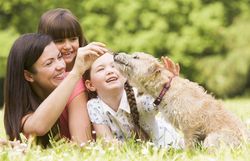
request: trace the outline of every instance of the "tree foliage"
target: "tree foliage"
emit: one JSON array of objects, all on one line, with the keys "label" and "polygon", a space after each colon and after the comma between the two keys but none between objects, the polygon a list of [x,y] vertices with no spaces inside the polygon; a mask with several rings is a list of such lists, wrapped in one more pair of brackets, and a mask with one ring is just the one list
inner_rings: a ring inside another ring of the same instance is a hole
[{"label": "tree foliage", "polygon": [[75,0],[74,2],[69,0],[63,0],[59,1],[53,0],[34,1],[30,0],[12,0],[8,1],[0,0],[0,28],[3,30],[13,27],[20,34],[28,32],[35,32],[39,18],[43,12],[49,9],[61,7],[70,9],[79,19],[86,35],[89,41],[100,41],[106,43],[111,50],[129,52],[142,51],[147,52],[157,57],[164,55],[168,56],[181,64],[181,73],[189,79],[197,81],[205,86],[210,91],[221,97],[233,96],[237,94],[245,92],[245,89],[250,86],[249,79],[249,41],[250,32],[245,25],[249,25],[249,16],[250,0],[241,0],[237,1],[233,0],[139,0],[135,1],[121,0],[107,0],[103,1],[97,0]]}]

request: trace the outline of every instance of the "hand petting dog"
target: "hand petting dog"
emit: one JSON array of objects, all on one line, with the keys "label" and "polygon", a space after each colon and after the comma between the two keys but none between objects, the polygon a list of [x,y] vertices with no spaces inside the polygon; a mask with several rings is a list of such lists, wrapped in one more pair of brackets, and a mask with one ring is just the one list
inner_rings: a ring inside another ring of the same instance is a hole
[{"label": "hand petting dog", "polygon": [[166,56],[164,58],[162,55],[161,60],[162,60],[164,65],[167,70],[168,70],[176,76],[179,76],[180,68],[179,64],[178,63],[174,63],[171,59]]}]

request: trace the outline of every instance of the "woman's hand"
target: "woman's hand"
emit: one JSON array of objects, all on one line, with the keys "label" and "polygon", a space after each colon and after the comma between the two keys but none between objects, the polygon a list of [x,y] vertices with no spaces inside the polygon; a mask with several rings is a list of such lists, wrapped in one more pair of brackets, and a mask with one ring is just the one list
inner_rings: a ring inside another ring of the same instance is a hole
[{"label": "woman's hand", "polygon": [[87,45],[88,46],[80,47],[78,50],[76,59],[75,64],[72,70],[72,71],[78,73],[76,74],[82,75],[86,70],[90,68],[93,62],[100,56],[104,54],[109,51],[106,48],[105,44],[98,42],[93,42]]},{"label": "woman's hand", "polygon": [[161,57],[162,60],[166,69],[168,70],[176,76],[179,76],[180,68],[179,64],[177,63],[176,65],[170,58],[166,57]]}]

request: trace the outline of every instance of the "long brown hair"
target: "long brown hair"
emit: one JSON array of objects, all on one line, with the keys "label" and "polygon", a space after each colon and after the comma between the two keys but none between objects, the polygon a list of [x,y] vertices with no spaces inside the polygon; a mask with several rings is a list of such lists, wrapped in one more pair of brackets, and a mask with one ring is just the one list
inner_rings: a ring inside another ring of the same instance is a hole
[{"label": "long brown hair", "polygon": [[14,43],[11,49],[8,57],[7,68],[4,90],[4,102],[5,106],[4,117],[4,124],[6,132],[10,140],[20,139],[20,134],[19,134],[22,130],[21,124],[22,120],[22,117],[31,112],[34,112],[42,101],[33,91],[31,87],[24,77],[24,70],[27,70],[31,72],[35,72],[32,66],[36,62],[43,52],[45,47],[53,41],[51,37],[47,35],[31,33],[32,34],[26,34],[19,37]]},{"label": "long brown hair", "polygon": [[64,39],[64,38],[77,37],[79,38],[79,46],[81,47],[87,45],[87,41],[83,34],[83,33],[82,29],[78,20],[72,13],[70,10],[61,8],[56,8],[58,9],[53,9],[46,12],[41,16],[38,27],[38,32],[50,35],[53,39],[53,40]]},{"label": "long brown hair", "polygon": [[[139,113],[137,107],[137,105],[133,88],[132,87],[127,81],[124,86],[125,92],[126,90],[127,98],[128,102],[130,107],[132,118],[134,126],[134,128],[133,130],[135,134],[135,139],[140,139],[146,141],[150,140],[149,139],[149,137],[147,133],[143,130],[139,124]],[[97,93],[92,91],[88,90],[88,99],[96,98],[97,97]],[[88,69],[83,75],[83,79],[86,80],[90,80],[90,70],[92,69]]]}]

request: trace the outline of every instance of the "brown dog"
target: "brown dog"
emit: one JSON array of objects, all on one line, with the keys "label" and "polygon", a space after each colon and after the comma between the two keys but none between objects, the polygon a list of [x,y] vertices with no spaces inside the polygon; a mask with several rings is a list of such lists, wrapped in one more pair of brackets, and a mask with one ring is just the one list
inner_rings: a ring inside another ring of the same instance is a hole
[{"label": "brown dog", "polygon": [[114,54],[115,64],[122,73],[123,75],[127,77],[131,85],[137,87],[139,91],[150,95],[155,98],[159,98],[155,102],[165,118],[171,122],[173,126],[182,131],[184,135],[186,148],[193,148],[197,143],[201,142],[205,147],[218,146],[224,143],[233,147],[238,146],[248,138],[249,134],[245,125],[233,114],[225,109],[222,104],[213,97],[205,92],[203,88],[196,83],[190,81],[174,75],[170,72],[155,58],[149,54],[141,53],[136,53],[129,55],[124,53]]}]

